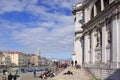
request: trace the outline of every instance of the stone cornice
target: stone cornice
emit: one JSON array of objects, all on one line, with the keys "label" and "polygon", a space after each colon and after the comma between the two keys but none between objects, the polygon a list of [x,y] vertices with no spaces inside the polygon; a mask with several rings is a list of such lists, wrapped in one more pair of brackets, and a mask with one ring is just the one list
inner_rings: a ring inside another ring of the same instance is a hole
[{"label": "stone cornice", "polygon": [[78,30],[80,31],[75,31],[75,34],[82,33],[83,33],[83,30]]}]

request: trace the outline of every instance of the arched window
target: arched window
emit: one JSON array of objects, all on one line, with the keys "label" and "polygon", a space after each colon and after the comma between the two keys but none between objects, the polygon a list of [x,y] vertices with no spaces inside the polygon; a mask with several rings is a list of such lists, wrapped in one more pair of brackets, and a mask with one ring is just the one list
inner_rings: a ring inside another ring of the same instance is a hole
[{"label": "arched window", "polygon": [[91,20],[94,16],[94,7],[93,5],[91,12]]},{"label": "arched window", "polygon": [[100,12],[101,12],[101,0],[97,0],[95,4],[96,8],[97,12],[96,10],[97,14]]},{"label": "arched window", "polygon": [[109,4],[109,0],[103,0],[104,2],[104,8],[106,8]]}]

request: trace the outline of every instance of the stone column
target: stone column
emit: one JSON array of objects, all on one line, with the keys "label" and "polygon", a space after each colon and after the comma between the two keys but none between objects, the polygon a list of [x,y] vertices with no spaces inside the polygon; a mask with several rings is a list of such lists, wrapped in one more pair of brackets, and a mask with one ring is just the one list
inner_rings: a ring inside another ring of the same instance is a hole
[{"label": "stone column", "polygon": [[87,38],[86,34],[85,36],[84,34],[84,63],[87,63],[87,60],[86,57],[87,59],[86,55],[87,57],[86,46],[87,42],[86,44]]},{"label": "stone column", "polygon": [[97,14],[96,6],[94,4],[94,16],[98,15]]},{"label": "stone column", "polygon": [[106,45],[107,41],[107,40],[106,36],[107,38],[106,34],[107,36],[106,31],[106,25],[105,24],[101,25],[103,26],[102,29],[102,63],[106,63],[106,56],[107,58],[106,53],[106,47],[107,43]]},{"label": "stone column", "polygon": [[94,65],[95,63],[95,41],[96,43],[95,38],[94,34],[95,35],[94,29],[91,34],[91,57],[92,61],[91,61]]},{"label": "stone column", "polygon": [[119,36],[118,38],[119,32],[119,28],[118,23],[119,25],[116,15],[112,22],[112,63],[111,67],[114,68],[118,68],[118,61],[119,47],[119,38],[118,40]]},{"label": "stone column", "polygon": [[[120,15],[119,13],[117,18],[118,18],[119,31],[119,34],[118,32],[119,35],[118,34],[119,37],[119,42],[120,40]],[[118,55],[119,59],[118,58],[119,65],[118,63],[120,69],[120,50],[119,52],[119,57]],[[119,51],[120,49],[120,41],[119,43]],[[119,8],[119,10],[120,10],[120,9]]]},{"label": "stone column", "polygon": [[80,36],[81,38],[81,33],[77,34],[76,33],[74,46],[75,56],[75,60],[77,60],[78,64],[82,66],[82,45],[80,39],[81,39]]},{"label": "stone column", "polygon": [[90,58],[89,51],[89,37],[90,36],[86,35],[84,37],[84,55],[85,59],[84,57],[85,61],[84,59],[85,63],[89,63]]},{"label": "stone column", "polygon": [[[72,54],[72,59],[74,61],[76,60],[76,52],[75,52],[75,37],[74,37],[74,50]],[[76,36],[76,35],[75,35]]]},{"label": "stone column", "polygon": [[101,0],[101,11],[105,10],[104,9],[104,4],[103,0]]},{"label": "stone column", "polygon": [[84,11],[85,17],[84,15],[85,19],[85,23],[87,23],[90,19],[90,10],[87,9],[87,7]]}]

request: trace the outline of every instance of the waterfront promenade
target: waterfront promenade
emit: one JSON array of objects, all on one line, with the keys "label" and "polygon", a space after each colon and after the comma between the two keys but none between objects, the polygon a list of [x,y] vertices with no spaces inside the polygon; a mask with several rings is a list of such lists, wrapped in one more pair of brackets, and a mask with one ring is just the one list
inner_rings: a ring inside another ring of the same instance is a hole
[{"label": "waterfront promenade", "polygon": [[[71,67],[68,67],[68,68],[62,70],[62,71],[60,70],[59,74],[55,75],[55,77],[52,78],[49,78],[45,80],[93,80],[93,78],[92,75],[87,72],[85,69],[76,69]],[[41,73],[41,72],[37,72],[37,77],[34,77],[32,72],[21,74],[20,77],[17,80],[40,80],[40,78],[38,78]],[[67,72],[69,69],[73,73],[73,75],[63,75],[64,73]],[[0,77],[1,78],[1,77]],[[1,79],[0,79],[1,80]],[[42,79],[41,80],[42,80]]]}]

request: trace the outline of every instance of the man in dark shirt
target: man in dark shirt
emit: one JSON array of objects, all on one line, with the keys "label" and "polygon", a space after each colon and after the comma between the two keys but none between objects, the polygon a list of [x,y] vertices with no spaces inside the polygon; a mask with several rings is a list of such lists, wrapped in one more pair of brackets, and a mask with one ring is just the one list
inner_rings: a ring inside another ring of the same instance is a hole
[{"label": "man in dark shirt", "polygon": [[8,80],[12,80],[13,76],[11,73],[8,75]]}]

